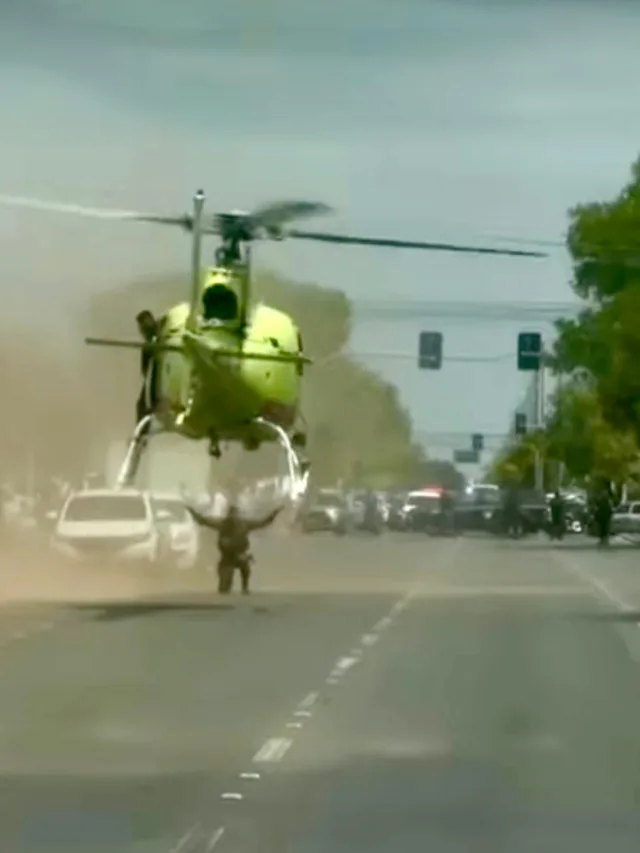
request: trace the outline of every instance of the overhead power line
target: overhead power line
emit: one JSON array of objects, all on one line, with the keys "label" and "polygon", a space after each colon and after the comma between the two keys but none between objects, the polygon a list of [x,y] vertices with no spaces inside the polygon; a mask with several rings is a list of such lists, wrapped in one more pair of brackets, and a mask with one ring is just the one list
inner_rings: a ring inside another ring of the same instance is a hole
[{"label": "overhead power line", "polygon": [[[407,360],[416,361],[417,357],[416,353],[406,351],[378,350],[365,351],[358,350],[354,351],[348,351],[340,354],[358,358],[378,358],[398,360]],[[443,362],[462,363],[482,363],[487,362],[491,363],[514,359],[515,355],[512,351],[498,355],[490,356],[464,355],[456,355],[443,358]]]},{"label": "overhead power line", "polygon": [[489,302],[421,300],[400,299],[392,300],[387,299],[381,300],[354,298],[352,302],[355,316],[359,321],[381,319],[399,321],[405,321],[426,318],[449,318],[494,321],[535,321],[551,323],[558,319],[575,317],[585,308],[584,304],[565,302],[526,303],[522,302]]}]

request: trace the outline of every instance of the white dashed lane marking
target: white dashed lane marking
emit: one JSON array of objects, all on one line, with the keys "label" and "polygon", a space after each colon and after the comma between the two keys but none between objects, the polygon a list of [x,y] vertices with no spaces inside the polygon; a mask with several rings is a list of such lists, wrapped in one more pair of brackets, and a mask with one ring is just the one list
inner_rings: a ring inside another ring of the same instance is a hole
[{"label": "white dashed lane marking", "polygon": [[272,738],[267,740],[253,758],[253,762],[276,762],[281,760],[292,745],[292,740],[284,738]]},{"label": "white dashed lane marking", "polygon": [[300,703],[299,707],[303,709],[307,709],[315,704],[319,697],[319,693],[313,692],[307,695]]},{"label": "white dashed lane marking", "polygon": [[225,827],[220,827],[212,834],[210,838],[206,849],[208,853],[213,850],[222,838],[225,832]]},{"label": "white dashed lane marking", "polygon": [[[341,683],[341,678],[362,660],[366,648],[375,645],[380,638],[378,633],[391,625],[394,617],[403,611],[410,604],[411,595],[406,595],[394,604],[387,615],[378,621],[372,629],[361,636],[361,646],[354,646],[347,655],[339,658],[324,683],[328,685],[337,685]],[[281,737],[271,737],[263,744],[252,759],[254,763],[274,763],[282,761],[293,744],[293,739]],[[312,718],[312,707],[317,703],[321,695],[320,691],[314,691],[306,695],[298,704],[292,716],[299,719],[285,723],[287,729],[302,729],[303,725],[299,718]],[[171,853],[188,853],[187,846],[193,839],[194,834],[199,828],[198,824],[186,832]],[[215,830],[209,839],[205,853],[211,853],[224,836],[226,829],[222,826]],[[221,800],[242,801],[245,796],[239,791],[228,791],[220,794]],[[244,781],[261,781],[261,774],[254,771],[243,771],[237,776]]]},{"label": "white dashed lane marking", "polygon": [[348,669],[355,665],[358,661],[358,657],[350,656],[352,657],[344,657],[339,659],[336,665],[336,669],[340,671],[340,672],[344,672]]},{"label": "white dashed lane marking", "polygon": [[199,824],[195,824],[190,829],[185,832],[171,850],[171,853],[183,853],[187,850],[188,846],[192,841],[196,833],[199,829]]}]

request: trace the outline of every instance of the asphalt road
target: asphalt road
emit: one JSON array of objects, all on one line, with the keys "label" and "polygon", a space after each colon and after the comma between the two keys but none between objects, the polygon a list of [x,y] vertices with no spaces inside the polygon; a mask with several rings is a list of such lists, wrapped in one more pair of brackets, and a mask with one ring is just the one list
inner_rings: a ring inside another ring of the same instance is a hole
[{"label": "asphalt road", "polygon": [[47,604],[20,603],[0,612],[0,850],[4,853],[330,853],[426,853],[556,853],[637,853],[640,843],[640,569],[637,551],[622,548],[603,553],[577,539],[567,543],[429,540],[411,536],[345,539],[272,535],[259,542],[255,595],[222,602],[206,590],[212,580],[157,582],[154,601],[150,578],[144,596],[112,595],[100,604],[94,591],[67,605],[50,600],[56,574],[49,574]]}]

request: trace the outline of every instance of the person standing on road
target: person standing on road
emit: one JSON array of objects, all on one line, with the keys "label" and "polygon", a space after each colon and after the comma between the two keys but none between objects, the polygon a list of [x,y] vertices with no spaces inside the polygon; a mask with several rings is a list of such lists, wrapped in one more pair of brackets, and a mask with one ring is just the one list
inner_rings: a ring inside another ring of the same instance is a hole
[{"label": "person standing on road", "polygon": [[594,506],[594,517],[597,534],[600,546],[605,546],[609,544],[611,531],[611,524],[613,513],[613,497],[608,483],[603,482],[597,492],[595,497]]},{"label": "person standing on road", "polygon": [[564,500],[559,490],[557,490],[550,502],[551,530],[552,538],[563,539],[565,531],[565,507]]},{"label": "person standing on road", "polygon": [[381,523],[381,518],[379,500],[374,491],[368,491],[364,498],[363,530],[376,534],[380,533]]},{"label": "person standing on road", "polygon": [[440,527],[440,532],[444,535],[455,533],[455,503],[453,494],[447,489],[443,489],[441,493],[439,501]]},{"label": "person standing on road", "polygon": [[242,517],[235,503],[230,502],[226,515],[221,519],[201,513],[186,503],[186,508],[197,524],[208,529],[217,531],[219,556],[218,567],[218,590],[220,594],[228,594],[232,590],[234,569],[239,568],[243,594],[249,594],[252,556],[250,552],[250,542],[249,537],[251,533],[267,527],[273,523],[284,507],[278,507],[260,519],[253,520]]},{"label": "person standing on road", "polygon": [[519,487],[515,484],[510,484],[505,491],[503,506],[504,529],[505,535],[517,538],[520,536],[522,525]]}]

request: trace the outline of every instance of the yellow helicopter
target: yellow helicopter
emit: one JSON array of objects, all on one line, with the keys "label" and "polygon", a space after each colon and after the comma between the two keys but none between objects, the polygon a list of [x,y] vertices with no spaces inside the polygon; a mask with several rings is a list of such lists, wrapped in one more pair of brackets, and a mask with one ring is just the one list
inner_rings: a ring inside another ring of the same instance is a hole
[{"label": "yellow helicopter", "polygon": [[[239,442],[246,450],[256,450],[264,443],[278,441],[287,456],[289,498],[296,503],[306,492],[310,470],[301,453],[306,444],[306,434],[299,406],[304,371],[311,360],[305,355],[300,331],[291,316],[265,304],[251,302],[251,246],[256,240],[293,238],[339,244],[531,257],[546,257],[542,252],[523,250],[352,236],[289,228],[290,221],[331,212],[324,203],[288,201],[261,206],[251,213],[239,212],[204,215],[205,195],[201,189],[194,194],[191,214],[170,216],[86,207],[0,194],[0,204],[103,219],[145,222],[181,228],[191,233],[191,287],[188,301],[172,306],[158,319],[143,311],[138,317],[142,340],[129,341],[100,338],[85,338],[88,345],[142,349],[144,384],[138,406],[137,423],[117,479],[117,487],[133,486],[146,445],[154,434],[171,431],[191,440],[208,440],[210,455],[219,459],[223,442]],[[212,235],[219,239],[214,265],[202,268],[202,238]]]}]

